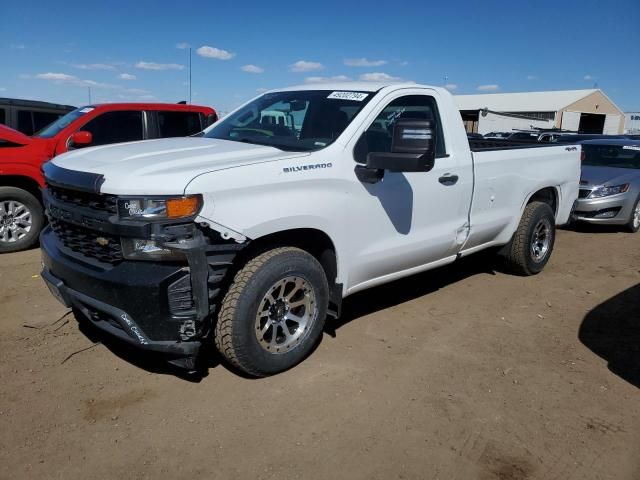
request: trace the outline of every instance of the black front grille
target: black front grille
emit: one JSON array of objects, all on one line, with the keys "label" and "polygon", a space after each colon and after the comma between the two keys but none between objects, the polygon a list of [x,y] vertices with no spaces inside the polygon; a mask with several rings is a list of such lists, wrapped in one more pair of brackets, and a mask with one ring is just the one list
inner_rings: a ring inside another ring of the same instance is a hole
[{"label": "black front grille", "polygon": [[94,259],[104,263],[115,264],[123,260],[121,246],[119,237],[112,235],[92,230],[66,222],[51,218],[50,224],[57,237],[65,247],[86,257]]},{"label": "black front grille", "polygon": [[117,214],[117,200],[115,195],[110,195],[86,192],[62,188],[48,185],[47,190],[50,196],[54,199],[67,204],[90,209],[111,214]]},{"label": "black front grille", "polygon": [[591,194],[592,190],[590,189],[579,189],[579,198],[584,199],[582,198],[586,198]]}]

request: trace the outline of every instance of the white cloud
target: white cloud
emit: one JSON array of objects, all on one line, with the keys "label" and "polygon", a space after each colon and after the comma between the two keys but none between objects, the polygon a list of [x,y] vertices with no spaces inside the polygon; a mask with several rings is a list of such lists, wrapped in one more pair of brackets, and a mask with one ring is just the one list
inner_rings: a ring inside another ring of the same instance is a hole
[{"label": "white cloud", "polygon": [[48,72],[46,73],[41,73],[34,76],[28,75],[20,75],[20,78],[28,79],[29,78],[33,78],[50,81],[56,84],[65,84],[75,86],[102,88],[118,88],[118,86],[111,84],[98,82],[86,79],[81,79],[75,76],[63,73]]},{"label": "white cloud", "polygon": [[115,70],[115,66],[110,64],[98,63],[94,63],[90,64],[70,64],[75,68],[85,70]]},{"label": "white cloud", "polygon": [[23,44],[13,44],[13,43],[9,45],[10,50],[11,49],[24,49],[27,47]]},{"label": "white cloud", "polygon": [[263,93],[269,90],[265,88],[257,88],[256,91],[258,93]]},{"label": "white cloud", "polygon": [[75,76],[62,73],[57,73],[50,72],[46,73],[36,74],[35,77],[40,79],[63,82],[68,82],[78,80]]},{"label": "white cloud", "polygon": [[131,74],[125,73],[120,73],[122,74],[118,75],[118,78],[124,80],[136,80],[137,78],[136,76]]},{"label": "white cloud", "polygon": [[0,87],[0,91],[6,91],[7,90],[6,87]]},{"label": "white cloud", "polygon": [[361,58],[344,59],[344,63],[346,66],[357,67],[373,67],[385,65],[388,62],[385,60],[369,60],[363,57]]},{"label": "white cloud", "polygon": [[485,85],[481,85],[477,87],[477,90],[480,91],[495,91],[499,89],[500,88],[499,85],[495,84],[489,84]]},{"label": "white cloud", "polygon": [[176,48],[179,49],[187,49],[191,47],[192,46],[188,43],[184,42],[179,42],[181,43],[176,44]]},{"label": "white cloud", "polygon": [[321,63],[310,61],[300,60],[290,65],[290,71],[295,72],[304,72],[315,71],[323,69],[325,67]]},{"label": "white cloud", "polygon": [[407,61],[400,61],[399,64],[401,66],[406,66],[410,63]]},{"label": "white cloud", "polygon": [[308,84],[326,83],[337,82],[346,82],[351,80],[351,78],[347,76],[343,75],[339,75],[335,76],[327,77],[318,76],[314,76],[305,78],[304,82]]},{"label": "white cloud", "polygon": [[395,82],[402,81],[401,77],[395,77],[383,72],[375,72],[371,73],[366,73],[359,76],[360,80],[369,82]]},{"label": "white cloud", "polygon": [[148,90],[136,88],[127,88],[123,90],[126,93],[134,95],[143,95],[151,93]]},{"label": "white cloud", "polygon": [[529,80],[536,80],[538,77],[534,75],[527,75],[526,79]]},{"label": "white cloud", "polygon": [[584,80],[588,81],[593,79],[592,75],[591,75],[588,74],[583,77]]},{"label": "white cloud", "polygon": [[241,67],[241,70],[248,73],[252,73],[256,74],[263,73],[264,69],[258,66],[252,64],[248,64]]},{"label": "white cloud", "polygon": [[221,60],[229,60],[235,56],[235,54],[225,50],[205,45],[200,47],[196,51],[196,53],[201,56],[207,58],[213,58]]},{"label": "white cloud", "polygon": [[165,70],[180,70],[184,69],[184,66],[179,64],[171,63],[166,64],[160,63],[140,61],[135,64],[135,68],[146,70],[160,71]]},{"label": "white cloud", "polygon": [[444,88],[450,91],[455,91],[458,87],[458,85],[457,84],[449,83],[444,85]]}]

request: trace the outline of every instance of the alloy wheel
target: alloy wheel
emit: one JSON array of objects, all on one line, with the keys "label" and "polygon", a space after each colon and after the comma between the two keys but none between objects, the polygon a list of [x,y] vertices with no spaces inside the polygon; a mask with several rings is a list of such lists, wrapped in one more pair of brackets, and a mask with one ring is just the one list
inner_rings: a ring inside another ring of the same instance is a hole
[{"label": "alloy wheel", "polygon": [[548,254],[551,242],[552,229],[550,221],[543,217],[536,225],[534,229],[530,249],[532,258],[535,262],[539,262],[543,261],[547,254]]},{"label": "alloy wheel", "polygon": [[317,316],[315,294],[308,282],[303,278],[290,276],[282,279],[277,282],[269,289],[260,302],[255,322],[255,332],[257,340],[263,349],[274,354],[285,353],[299,344],[311,327]]},{"label": "alloy wheel", "polygon": [[25,237],[32,230],[32,215],[27,206],[20,202],[15,200],[5,200],[0,202],[0,242],[7,243],[13,243],[18,241]]}]

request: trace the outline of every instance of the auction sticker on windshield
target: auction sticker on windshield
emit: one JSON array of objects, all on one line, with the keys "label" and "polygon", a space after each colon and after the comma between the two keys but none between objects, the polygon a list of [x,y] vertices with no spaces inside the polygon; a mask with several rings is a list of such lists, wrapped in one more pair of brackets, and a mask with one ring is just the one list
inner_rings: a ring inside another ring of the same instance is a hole
[{"label": "auction sticker on windshield", "polygon": [[367,98],[368,94],[360,92],[338,91],[334,91],[326,98],[331,99],[336,99],[356,101],[362,101]]}]

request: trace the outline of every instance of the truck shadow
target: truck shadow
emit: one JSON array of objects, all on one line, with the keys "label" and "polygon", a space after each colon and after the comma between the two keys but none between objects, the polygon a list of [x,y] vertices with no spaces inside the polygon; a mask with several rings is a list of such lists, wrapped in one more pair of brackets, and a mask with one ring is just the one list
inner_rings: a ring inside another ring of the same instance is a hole
[{"label": "truck shadow", "polygon": [[629,233],[624,225],[591,224],[584,222],[574,222],[567,225],[560,227],[564,230],[580,233],[600,234],[607,233]]},{"label": "truck shadow", "polygon": [[200,352],[196,368],[192,372],[172,365],[167,362],[167,357],[155,352],[143,352],[105,333],[93,325],[80,314],[74,314],[79,324],[80,331],[92,342],[99,342],[114,354],[123,360],[135,366],[148,372],[174,376],[190,382],[198,383],[208,375],[209,369],[219,366],[221,361],[218,353],[212,345],[203,345]]},{"label": "truck shadow", "polygon": [[609,370],[613,373],[636,387],[640,388],[640,283],[607,300],[594,308],[586,315],[579,329],[578,338],[590,350],[607,361]]},{"label": "truck shadow", "polygon": [[346,324],[366,315],[398,305],[434,292],[446,286],[478,274],[489,274],[493,275],[500,270],[495,252],[491,250],[465,257],[449,265],[411,276],[357,293],[344,300],[341,317],[336,320],[328,319],[324,332],[335,338],[337,330]]},{"label": "truck shadow", "polygon": [[[335,338],[337,330],[346,324],[376,311],[382,310],[425,295],[474,275],[483,273],[496,274],[496,254],[489,251],[476,254],[458,261],[453,264],[377,287],[350,296],[345,300],[341,318],[337,320],[327,319],[324,332]],[[91,342],[99,342],[117,356],[129,363],[148,372],[174,376],[190,382],[199,382],[207,376],[210,369],[222,367],[235,374],[248,379],[254,379],[230,367],[222,361],[212,342],[206,342],[200,351],[197,368],[190,372],[167,363],[167,357],[153,352],[142,352],[106,334],[86,320],[81,314],[76,314],[80,330]]]}]

